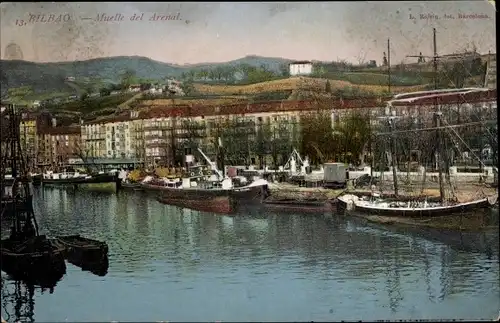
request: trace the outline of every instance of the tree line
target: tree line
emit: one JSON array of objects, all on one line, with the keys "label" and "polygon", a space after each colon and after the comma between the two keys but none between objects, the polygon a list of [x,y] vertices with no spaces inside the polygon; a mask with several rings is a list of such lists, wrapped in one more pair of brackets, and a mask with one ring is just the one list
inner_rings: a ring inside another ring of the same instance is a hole
[{"label": "tree line", "polygon": [[192,120],[185,120],[177,126],[181,130],[174,136],[174,131],[170,134],[171,140],[165,145],[165,152],[174,159],[169,161],[175,165],[182,165],[185,151],[194,152],[200,147],[206,154],[223,158],[219,163],[223,162],[230,165],[247,165],[254,164],[260,167],[269,166],[275,168],[286,163],[293,149],[297,149],[302,156],[308,156],[313,165],[318,165],[330,161],[339,161],[347,163],[358,164],[362,162],[364,150],[371,137],[370,121],[367,115],[359,112],[350,112],[340,121],[332,122],[330,112],[318,110],[310,113],[303,113],[295,117],[278,117],[274,120],[266,118],[254,120],[236,117],[213,122],[209,124]]},{"label": "tree line", "polygon": [[245,83],[256,83],[268,81],[275,79],[289,76],[288,64],[281,64],[278,71],[270,69],[267,65],[263,64],[259,66],[254,66],[245,63],[232,66],[222,65],[209,68],[192,69],[181,74],[181,79],[185,81],[204,82],[221,82],[229,84],[238,83],[240,84]]},{"label": "tree line", "polygon": [[[308,156],[312,165],[319,165],[328,162],[341,162],[357,166],[364,165],[372,165],[377,170],[388,169],[391,162],[390,154],[395,153],[398,169],[408,170],[416,165],[423,165],[429,168],[434,168],[437,138],[436,131],[410,131],[431,126],[428,119],[413,117],[400,118],[394,125],[392,130],[406,132],[395,135],[395,144],[391,147],[390,136],[377,134],[390,132],[389,122],[373,123],[366,112],[354,111],[346,112],[341,118],[332,116],[330,110],[318,110],[313,112],[303,113],[294,117],[256,120],[237,117],[216,121],[211,124],[186,119],[179,125],[183,130],[182,135],[172,139],[165,149],[175,156],[175,165],[182,165],[186,149],[195,154],[197,148],[201,148],[207,155],[218,156],[219,164],[223,162],[227,165],[257,165],[261,167],[267,166],[274,168],[285,164],[294,148],[303,156]],[[462,137],[466,144],[457,145],[452,133],[444,132],[441,137],[448,166],[461,160],[463,151],[468,151],[467,147],[480,150],[488,145],[492,148],[494,162],[497,154],[496,124],[482,127],[469,127],[457,128],[456,132]],[[444,116],[450,124],[467,122],[478,120],[480,113],[472,113],[457,121],[455,116]],[[494,115],[485,116],[483,111],[481,118],[494,118]]]}]

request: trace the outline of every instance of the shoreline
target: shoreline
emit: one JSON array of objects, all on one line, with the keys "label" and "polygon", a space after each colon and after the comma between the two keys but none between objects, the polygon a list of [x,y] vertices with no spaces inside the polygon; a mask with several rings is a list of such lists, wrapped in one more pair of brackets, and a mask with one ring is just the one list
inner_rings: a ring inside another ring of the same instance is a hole
[{"label": "shoreline", "polygon": [[[371,190],[367,188],[359,189],[350,188],[342,189],[327,189],[320,187],[301,187],[287,183],[270,183],[269,188],[271,193],[271,197],[279,199],[282,198],[290,198],[299,200],[310,199],[326,200],[330,199],[334,199],[345,193],[357,195],[371,195]],[[460,203],[468,202],[478,198],[498,195],[497,187],[489,187],[483,184],[469,184],[462,187],[455,194]],[[421,188],[410,187],[401,185],[399,195],[403,197],[439,197],[439,189],[433,188],[427,188],[423,190],[423,195]],[[383,196],[390,196],[394,194],[394,190],[383,189]]]}]

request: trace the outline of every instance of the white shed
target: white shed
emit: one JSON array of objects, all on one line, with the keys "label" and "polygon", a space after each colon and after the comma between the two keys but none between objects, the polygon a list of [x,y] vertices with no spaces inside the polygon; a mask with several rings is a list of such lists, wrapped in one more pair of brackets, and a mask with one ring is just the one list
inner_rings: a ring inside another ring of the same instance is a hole
[{"label": "white shed", "polygon": [[308,61],[295,61],[297,62],[290,63],[289,66],[289,70],[290,76],[304,75],[308,75],[312,74],[312,62]]}]

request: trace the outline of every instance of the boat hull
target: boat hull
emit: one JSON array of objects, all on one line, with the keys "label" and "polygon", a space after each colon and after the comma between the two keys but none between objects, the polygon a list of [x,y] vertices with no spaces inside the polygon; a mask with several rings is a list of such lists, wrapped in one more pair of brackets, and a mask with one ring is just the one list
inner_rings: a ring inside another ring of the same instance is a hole
[{"label": "boat hull", "polygon": [[336,202],[328,200],[307,201],[287,200],[264,200],[263,204],[266,208],[273,209],[278,209],[283,211],[314,212],[331,212]]},{"label": "boat hull", "polygon": [[54,179],[48,179],[42,178],[42,185],[77,185],[82,184],[105,183],[114,183],[120,181],[116,175],[102,174],[100,175],[96,175],[89,178],[76,178]]},{"label": "boat hull", "polygon": [[61,236],[56,238],[57,242],[65,249],[65,256],[69,258],[79,258],[85,260],[98,260],[103,257],[107,255],[108,251],[108,247],[106,243],[95,240],[84,238],[77,235],[70,236]]},{"label": "boat hull", "polygon": [[236,201],[256,201],[261,202],[266,197],[267,191],[267,185],[249,187],[235,188],[226,190],[220,189],[190,189],[174,188],[144,183],[140,183],[143,190],[160,192],[162,197],[173,199],[187,199],[185,200],[216,197],[229,197]]},{"label": "boat hull", "polygon": [[225,214],[230,214],[235,211],[235,207],[234,203],[231,198],[226,196],[212,197],[199,198],[195,199],[175,198],[163,196],[164,197],[158,197],[158,201],[161,203],[171,205],[187,208],[198,211]]},{"label": "boat hull", "polygon": [[354,203],[354,211],[361,212],[367,214],[387,216],[410,217],[438,217],[447,215],[460,214],[480,209],[483,209],[491,207],[490,203],[487,198],[479,200],[450,206],[431,207],[423,208],[402,208],[396,207],[392,208],[388,207],[366,206],[361,205],[358,203]]},{"label": "boat hull", "polygon": [[21,242],[8,239],[2,240],[2,245],[0,249],[1,269],[15,279],[19,279],[34,283],[44,287],[53,287],[63,276],[66,272],[66,266],[64,260],[64,249],[54,244],[44,236],[40,236],[28,241]]},{"label": "boat hull", "polygon": [[142,190],[142,188],[140,183],[133,183],[123,182],[122,181],[121,186],[123,189],[138,190]]}]

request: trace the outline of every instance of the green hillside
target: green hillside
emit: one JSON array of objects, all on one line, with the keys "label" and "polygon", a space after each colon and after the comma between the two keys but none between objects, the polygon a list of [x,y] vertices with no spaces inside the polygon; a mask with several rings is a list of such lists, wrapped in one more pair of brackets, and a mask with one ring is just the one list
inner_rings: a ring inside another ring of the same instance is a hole
[{"label": "green hillside", "polygon": [[102,82],[106,83],[113,82],[119,82],[122,74],[128,70],[133,70],[140,79],[162,80],[168,77],[179,77],[183,74],[193,70],[198,71],[205,68],[214,68],[220,66],[232,67],[243,64],[257,67],[263,65],[272,70],[277,71],[282,64],[287,64],[290,60],[279,58],[271,58],[251,56],[228,62],[220,63],[206,63],[182,66],[160,62],[144,57],[114,57],[93,59],[84,61],[49,63],[38,63],[15,60],[0,60],[0,81],[3,92],[8,88],[15,88],[25,86],[31,86],[35,92],[57,92],[72,93],[79,92],[75,87],[65,82],[65,77],[74,77],[77,85],[81,87],[78,83],[83,80],[89,80],[89,83]]}]

